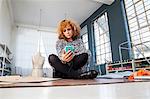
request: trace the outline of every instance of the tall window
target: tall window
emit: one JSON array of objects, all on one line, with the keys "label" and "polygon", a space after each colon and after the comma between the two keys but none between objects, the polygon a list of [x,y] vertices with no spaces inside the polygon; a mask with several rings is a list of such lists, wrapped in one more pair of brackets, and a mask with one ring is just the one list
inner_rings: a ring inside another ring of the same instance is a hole
[{"label": "tall window", "polygon": [[[80,34],[82,35],[80,35],[84,44],[84,47],[85,45],[86,49],[89,49],[88,36],[87,25],[82,28]],[[90,64],[87,64],[87,66],[84,66],[83,70],[87,71],[88,69],[89,71]]]},{"label": "tall window", "polygon": [[137,58],[141,58],[145,57],[150,56],[150,0],[124,0],[125,4],[125,5],[127,16],[128,21],[129,25],[129,29],[131,37],[131,39],[133,47],[134,57]]},{"label": "tall window", "polygon": [[89,49],[88,41],[88,37],[87,26],[84,26],[81,30],[81,37],[83,41],[84,45],[86,48],[87,49]]},{"label": "tall window", "polygon": [[107,62],[108,61],[112,61],[111,50],[110,43],[109,30],[108,25],[107,14],[105,11],[105,13],[94,21],[94,33],[95,37],[96,53],[96,63],[98,64],[102,64]]}]

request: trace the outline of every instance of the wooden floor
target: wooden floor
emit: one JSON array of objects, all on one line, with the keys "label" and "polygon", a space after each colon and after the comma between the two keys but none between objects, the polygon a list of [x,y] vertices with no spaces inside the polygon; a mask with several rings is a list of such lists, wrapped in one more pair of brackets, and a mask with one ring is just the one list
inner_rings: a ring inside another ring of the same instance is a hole
[{"label": "wooden floor", "polygon": [[142,81],[144,80],[129,81],[126,79],[101,79],[85,80],[81,80],[65,79],[58,79],[60,80],[53,81],[49,81],[37,83],[9,83],[5,82],[4,85],[1,81],[0,88],[7,88],[22,87],[52,87],[56,86],[54,87],[59,86],[77,86],[81,85],[79,86],[84,85],[95,85],[108,84],[112,84],[123,83],[127,83],[142,82],[146,82],[150,80],[148,80]]},{"label": "wooden floor", "polygon": [[150,84],[149,80],[143,80],[129,81],[126,79],[112,79],[96,78],[98,79],[88,80],[80,80],[66,79],[62,79],[52,80],[34,83],[24,82],[16,82],[10,83],[2,81],[0,83],[0,97],[2,97],[2,99],[46,99],[150,99]]}]

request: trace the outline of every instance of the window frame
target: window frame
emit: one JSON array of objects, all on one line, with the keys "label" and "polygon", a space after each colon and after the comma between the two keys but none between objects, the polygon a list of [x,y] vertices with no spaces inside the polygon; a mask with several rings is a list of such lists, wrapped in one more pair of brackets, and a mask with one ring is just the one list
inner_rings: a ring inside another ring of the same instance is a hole
[{"label": "window frame", "polygon": [[[108,62],[106,61],[104,63],[97,63],[97,56],[101,56],[101,54],[100,55],[97,55],[97,51],[96,50],[98,50],[96,48],[97,45],[96,45],[95,31],[94,31],[94,23],[96,20],[106,13],[107,14],[105,17],[107,17],[107,27],[108,27],[108,33],[110,33],[110,30],[109,30],[108,13],[107,13],[107,10],[104,10],[101,14],[97,15],[97,17],[95,19],[92,20],[92,26],[93,26],[93,37],[94,39],[93,40],[94,40],[94,44],[95,44],[95,46],[94,46],[94,53],[95,53],[95,63],[94,63],[95,65],[101,65],[101,64],[104,64]],[[111,60],[108,60],[108,61],[112,61],[112,49],[111,49],[110,34],[109,34],[110,56],[111,56]],[[106,56],[106,53],[103,53],[103,55],[102,56]],[[106,33],[102,34],[105,35]],[[102,43],[105,44],[106,42]],[[100,46],[100,44],[99,45]],[[99,39],[100,40],[100,39]],[[105,55],[104,55],[105,54]],[[106,57],[105,57],[106,58]]]},{"label": "window frame", "polygon": [[[148,44],[147,41],[144,40],[148,38],[146,37],[149,37],[150,38],[150,35],[148,35],[146,34],[148,34],[150,31],[150,7],[148,7],[148,10],[145,5],[150,6],[150,1],[148,3],[148,0],[136,0],[136,3],[135,1],[134,3],[135,0],[130,0],[131,5],[127,5],[127,1],[125,0],[124,1],[124,6],[128,23],[129,34],[131,39],[131,43],[133,50],[133,58],[135,58],[135,59],[147,57],[149,54],[150,56],[150,51],[148,55],[148,52],[144,51],[145,49],[146,44],[150,45],[150,39],[149,42]],[[134,17],[132,14],[128,14],[132,12],[130,11],[129,13],[127,9],[133,6],[133,10],[132,10],[135,15]],[[136,10],[138,9],[136,8],[140,7],[136,5],[139,3],[143,3],[139,5],[141,6],[141,9]],[[139,48],[142,53],[139,57],[138,54],[139,53],[141,53],[136,51],[138,50]],[[146,15],[142,17],[142,19],[139,19],[141,15]],[[143,12],[139,13],[138,11],[140,10],[140,12],[142,8]],[[144,24],[143,23],[144,22],[145,25],[144,26],[140,26]],[[143,21],[143,19],[145,16],[145,20]],[[142,20],[143,22],[141,23],[139,22]],[[149,30],[147,31],[143,30],[145,29]],[[130,25],[133,25],[134,23],[134,27]],[[135,20],[136,22],[136,27],[135,24]],[[130,22],[132,21],[134,20],[134,22]],[[142,36],[145,34],[146,36]],[[149,4],[144,3],[146,2]],[[149,14],[147,14],[148,12]]]}]

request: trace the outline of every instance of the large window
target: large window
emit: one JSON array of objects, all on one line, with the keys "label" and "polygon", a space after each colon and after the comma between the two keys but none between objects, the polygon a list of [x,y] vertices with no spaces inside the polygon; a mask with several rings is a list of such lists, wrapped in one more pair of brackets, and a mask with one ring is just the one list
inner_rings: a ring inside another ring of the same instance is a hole
[{"label": "large window", "polygon": [[133,46],[134,58],[141,58],[150,56],[150,0],[124,0],[125,4],[125,5],[127,16],[128,21],[129,25],[129,29],[131,37],[132,45]]},{"label": "large window", "polygon": [[81,37],[83,41],[84,45],[86,48],[87,49],[89,49],[88,41],[88,37],[87,26],[84,26],[81,30]]},{"label": "large window", "polygon": [[102,64],[107,62],[108,61],[112,61],[111,50],[110,43],[109,30],[108,25],[107,14],[105,11],[105,13],[94,21],[94,34],[95,38],[96,52],[96,63],[98,64]]},{"label": "large window", "polygon": [[[81,37],[85,47],[87,48],[85,49],[89,49],[88,36],[87,25],[85,26],[81,29]],[[81,68],[86,71],[89,70],[90,64],[86,64],[88,65],[83,67],[85,68]]]}]

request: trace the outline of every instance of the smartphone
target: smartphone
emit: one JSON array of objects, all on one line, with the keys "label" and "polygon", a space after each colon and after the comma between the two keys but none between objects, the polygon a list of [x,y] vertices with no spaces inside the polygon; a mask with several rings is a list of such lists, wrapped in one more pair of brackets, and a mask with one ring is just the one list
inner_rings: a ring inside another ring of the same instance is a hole
[{"label": "smartphone", "polygon": [[73,53],[74,51],[74,46],[70,45],[66,45],[68,46],[65,46],[65,52],[68,52],[70,49]]}]

